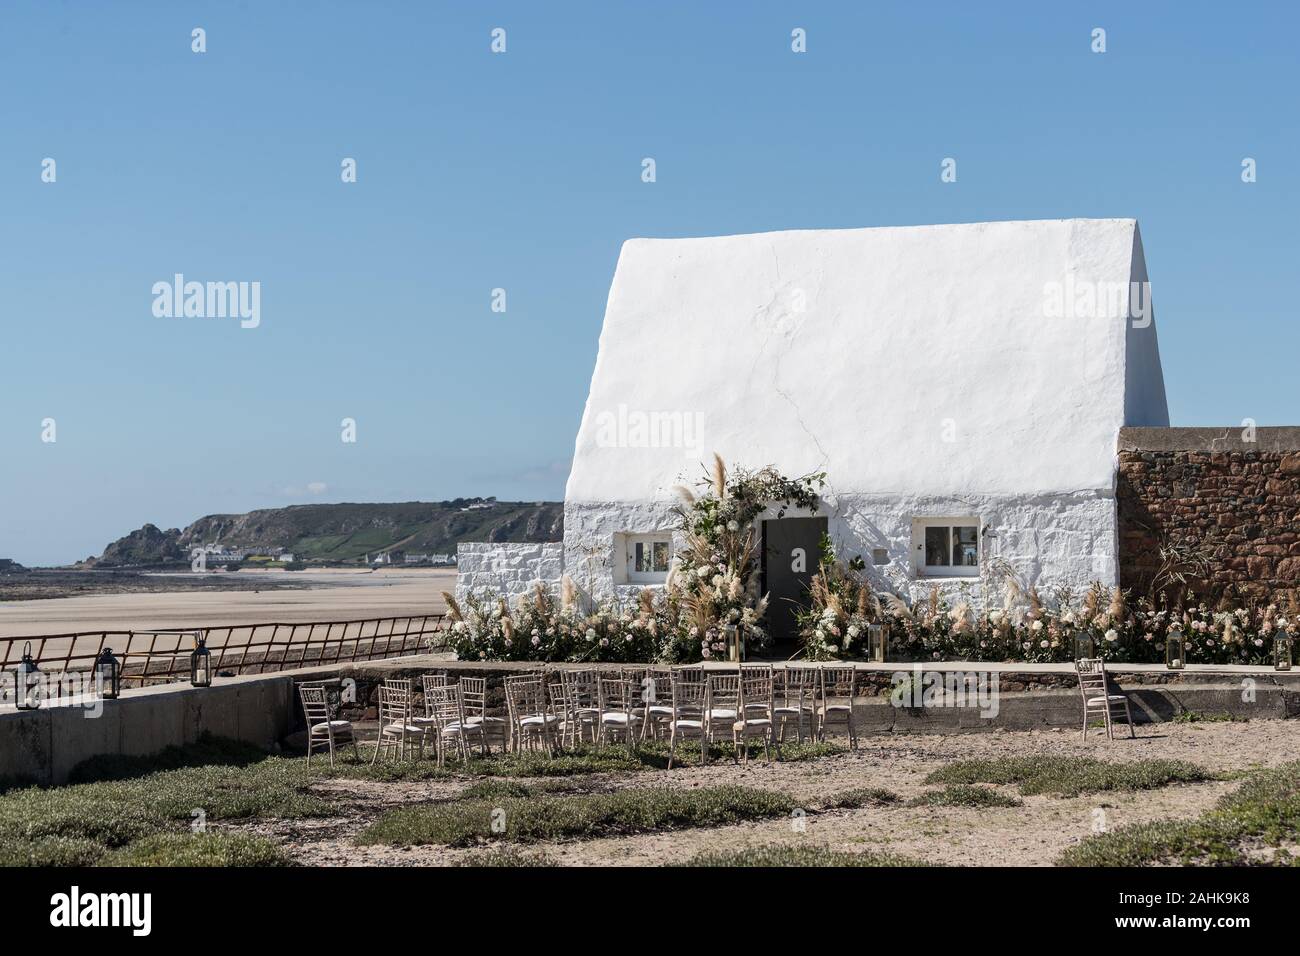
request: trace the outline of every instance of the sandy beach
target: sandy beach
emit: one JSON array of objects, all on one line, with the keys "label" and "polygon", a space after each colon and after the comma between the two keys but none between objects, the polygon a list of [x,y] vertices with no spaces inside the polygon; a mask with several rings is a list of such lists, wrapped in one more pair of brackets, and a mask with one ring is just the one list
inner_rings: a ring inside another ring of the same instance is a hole
[{"label": "sandy beach", "polygon": [[455,589],[455,568],[360,571],[238,572],[239,576],[254,575],[275,578],[290,574],[298,589],[269,587],[265,590],[189,591],[92,595],[0,603],[0,638],[35,636],[97,630],[137,630],[238,625],[275,622],[290,623],[335,621],[364,618],[434,614],[446,610],[440,591]]}]

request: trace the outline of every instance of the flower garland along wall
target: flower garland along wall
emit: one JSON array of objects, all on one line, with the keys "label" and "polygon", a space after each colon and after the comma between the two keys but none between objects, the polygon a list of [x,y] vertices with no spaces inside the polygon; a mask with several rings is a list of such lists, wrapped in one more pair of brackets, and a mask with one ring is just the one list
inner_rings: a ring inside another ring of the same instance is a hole
[{"label": "flower garland along wall", "polygon": [[895,594],[876,593],[860,574],[862,563],[857,557],[846,566],[838,560],[829,541],[823,539],[821,563],[810,588],[810,608],[798,616],[806,657],[815,660],[866,658],[867,625],[880,622],[889,625],[889,659],[903,661],[1068,662],[1074,659],[1076,638],[1091,637],[1096,655],[1115,663],[1159,663],[1165,660],[1165,640],[1175,622],[1183,628],[1186,659],[1194,663],[1265,665],[1271,663],[1275,638],[1300,636],[1300,602],[1290,597],[1284,610],[1272,604],[1236,608],[1225,602],[1213,608],[1190,592],[1178,589],[1172,602],[1167,591],[1133,601],[1119,588],[1108,590],[1095,582],[1077,603],[1068,589],[1060,589],[1046,602],[1035,588],[1024,588],[1004,564],[991,569],[995,579],[1003,580],[1003,606],[977,613],[969,600],[945,602],[937,589],[911,607]]},{"label": "flower garland along wall", "polygon": [[[1269,664],[1276,636],[1300,637],[1300,604],[1291,596],[1286,606],[1212,607],[1178,586],[1133,601],[1127,593],[1095,584],[1079,598],[1064,588],[1044,599],[1036,588],[1024,588],[1005,564],[989,569],[993,582],[1002,581],[1002,606],[978,611],[969,599],[946,602],[935,588],[926,600],[910,605],[896,594],[875,591],[866,580],[862,558],[840,561],[828,537],[823,539],[820,565],[810,587],[809,608],[798,616],[805,657],[812,660],[865,659],[867,625],[878,622],[890,625],[889,659],[900,661],[1070,662],[1078,635],[1092,637],[1097,655],[1115,663],[1157,663],[1164,660],[1165,640],[1171,624],[1181,623],[1189,663]],[[771,645],[765,626],[766,597],[759,593],[756,520],[773,506],[779,519],[792,507],[817,512],[824,473],[789,480],[772,467],[730,474],[717,456],[711,474],[694,490],[680,486],[681,501],[675,510],[684,542],[663,589],[643,589],[634,605],[609,601],[584,614],[567,574],[557,596],[542,583],[511,607],[503,597],[489,593],[467,595],[461,603],[445,592],[451,623],[447,643],[462,660],[691,663],[718,657],[725,651],[721,628],[733,623],[742,630],[748,653],[760,654]]]},{"label": "flower garland along wall", "polygon": [[447,642],[461,659],[538,661],[691,663],[718,657],[724,650],[723,627],[736,624],[749,653],[761,653],[771,645],[765,624],[767,601],[759,592],[756,520],[773,507],[778,518],[794,507],[816,513],[825,479],[824,472],[789,480],[772,466],[755,471],[737,468],[731,474],[716,454],[712,470],[695,488],[677,487],[681,500],[675,509],[684,546],[676,556],[664,589],[643,589],[634,606],[608,601],[585,614],[580,611],[575,586],[566,574],[558,598],[542,583],[511,607],[503,597],[489,593],[466,595],[462,603],[444,591],[451,621]]}]

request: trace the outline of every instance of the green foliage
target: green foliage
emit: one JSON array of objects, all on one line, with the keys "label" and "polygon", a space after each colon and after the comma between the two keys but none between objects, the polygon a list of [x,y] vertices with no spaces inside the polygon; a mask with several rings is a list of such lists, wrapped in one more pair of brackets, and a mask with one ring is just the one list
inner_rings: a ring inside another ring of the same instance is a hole
[{"label": "green foliage", "polygon": [[937,806],[971,808],[1014,807],[1022,805],[1022,801],[1017,798],[1006,795],[992,788],[965,784],[950,784],[940,790],[930,790],[908,801],[908,806]]},{"label": "green foliage", "polygon": [[838,809],[853,809],[871,806],[877,807],[894,805],[898,803],[900,798],[894,792],[881,788],[855,788],[834,794],[821,802],[821,808],[825,810]]},{"label": "green foliage", "polygon": [[205,732],[196,743],[182,746],[170,746],[155,754],[144,756],[131,756],[118,754],[100,755],[82,762],[73,768],[69,776],[69,783],[83,783],[134,778],[166,770],[215,765],[242,766],[266,760],[267,754],[263,750],[245,742],[216,737]]},{"label": "green foliage", "polygon": [[694,867],[910,867],[931,865],[919,860],[895,854],[874,852],[841,852],[822,847],[775,845],[768,845],[732,851],[708,851],[697,854],[684,865]]},{"label": "green foliage", "polygon": [[356,838],[362,844],[466,846],[482,840],[503,839],[522,842],[570,837],[590,838],[599,836],[722,825],[788,814],[795,804],[784,794],[737,786],[717,786],[687,790],[664,788],[628,789],[613,793],[563,797],[547,796],[495,801],[471,800],[397,809],[389,812]]},{"label": "green foliage", "polygon": [[[73,769],[77,779],[95,781],[50,788],[29,788],[0,795],[0,860],[11,865],[90,865],[107,851],[188,827],[195,809],[201,810],[209,821],[261,818],[284,818],[333,815],[336,811],[328,802],[305,791],[311,779],[299,761],[265,757],[257,762],[246,762],[256,755],[242,745],[219,738],[208,738],[193,746],[167,749],[156,756],[157,765],[166,768],[149,772],[149,758],[94,760]],[[207,758],[226,762],[213,765],[194,765]]]},{"label": "green foliage", "polygon": [[1214,779],[1214,775],[1202,768],[1188,762],[1162,759],[1114,763],[1086,757],[1034,756],[1030,757],[1006,757],[957,761],[940,768],[927,777],[928,783],[958,783],[1018,784],[1022,795],[1050,794],[1062,797],[1073,797],[1085,793],[1113,791],[1133,791],[1153,789],[1177,783],[1188,783]]},{"label": "green foliage", "polygon": [[1299,861],[1293,851],[1300,838],[1300,761],[1252,774],[1237,790],[1221,798],[1214,809],[1191,821],[1157,821],[1121,827],[1109,832],[1089,837],[1064,852],[1058,863],[1073,866],[1200,865],[1256,865],[1270,862],[1276,865],[1296,865]]},{"label": "green foliage", "polygon": [[485,850],[464,856],[453,864],[458,867],[502,867],[506,868],[529,867],[552,867],[560,865],[544,853],[526,853],[511,847],[503,847]]},{"label": "green foliage", "polygon": [[1247,722],[1248,718],[1225,712],[1210,712],[1185,711],[1170,718],[1172,723],[1186,724],[1215,722]]},{"label": "green foliage", "polygon": [[158,833],[134,842],[103,857],[101,863],[108,866],[141,867],[272,867],[293,865],[286,854],[274,841],[254,835],[210,832],[200,833]]},{"label": "green foliage", "polygon": [[[591,774],[620,774],[668,768],[668,745],[661,741],[647,741],[630,747],[623,745],[596,746],[585,743],[552,756],[547,752],[492,753],[487,757],[475,756],[466,763],[450,761],[441,770],[430,760],[384,761],[372,766],[364,759],[358,760],[349,754],[339,755],[333,768],[323,761],[313,761],[312,773],[325,777],[373,780],[381,782],[416,781],[446,779],[462,776],[497,777],[567,777]],[[780,755],[783,762],[814,760],[844,752],[841,744],[820,742],[794,743],[782,744]],[[695,740],[678,744],[674,765],[695,764],[700,760],[700,745]],[[733,761],[734,748],[729,742],[711,745],[709,757],[713,761]],[[759,759],[763,756],[761,744],[749,743],[747,749],[750,759]]]}]

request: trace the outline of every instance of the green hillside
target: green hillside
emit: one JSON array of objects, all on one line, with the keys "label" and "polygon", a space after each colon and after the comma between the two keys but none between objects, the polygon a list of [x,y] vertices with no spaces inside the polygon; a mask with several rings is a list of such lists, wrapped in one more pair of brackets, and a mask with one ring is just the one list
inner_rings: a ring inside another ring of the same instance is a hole
[{"label": "green hillside", "polygon": [[254,511],[244,514],[204,516],[185,528],[162,531],[150,523],[109,545],[95,564],[106,568],[187,562],[192,548],[219,544],[230,550],[281,549],[293,553],[298,561],[352,563],[381,551],[399,550],[409,553],[454,553],[459,541],[528,542],[554,541],[562,539],[563,504],[556,502],[505,502],[479,498],[436,502],[312,504]]}]

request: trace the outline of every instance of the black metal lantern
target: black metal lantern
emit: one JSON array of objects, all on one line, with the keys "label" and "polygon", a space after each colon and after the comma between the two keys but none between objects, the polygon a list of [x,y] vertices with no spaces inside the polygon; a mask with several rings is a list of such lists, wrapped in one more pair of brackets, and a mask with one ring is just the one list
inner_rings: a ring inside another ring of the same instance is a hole
[{"label": "black metal lantern", "polygon": [[206,647],[206,636],[201,633],[196,636],[196,646],[191,655],[191,684],[196,687],[206,687],[211,686],[212,678],[211,654]]},{"label": "black metal lantern", "polygon": [[20,710],[38,709],[41,705],[41,671],[31,655],[31,643],[26,641],[21,660],[15,672],[15,707]]},{"label": "black metal lantern", "polygon": [[1165,650],[1166,664],[1167,668],[1171,670],[1183,669],[1185,665],[1186,648],[1182,626],[1176,623],[1171,625],[1166,636]]},{"label": "black metal lantern", "polygon": [[873,623],[867,625],[867,657],[870,662],[882,662],[886,661],[889,630],[888,624],[882,623]]},{"label": "black metal lantern", "polygon": [[1274,668],[1278,671],[1289,671],[1292,667],[1292,658],[1293,648],[1291,636],[1286,632],[1279,629],[1275,634],[1274,643]]},{"label": "black metal lantern", "polygon": [[102,697],[108,699],[115,699],[119,697],[120,691],[121,667],[111,648],[105,648],[96,662],[95,671],[97,690]]},{"label": "black metal lantern", "polygon": [[1076,634],[1074,641],[1074,656],[1076,661],[1081,660],[1090,660],[1096,658],[1096,649],[1095,640],[1090,632],[1086,631],[1081,631]]}]

